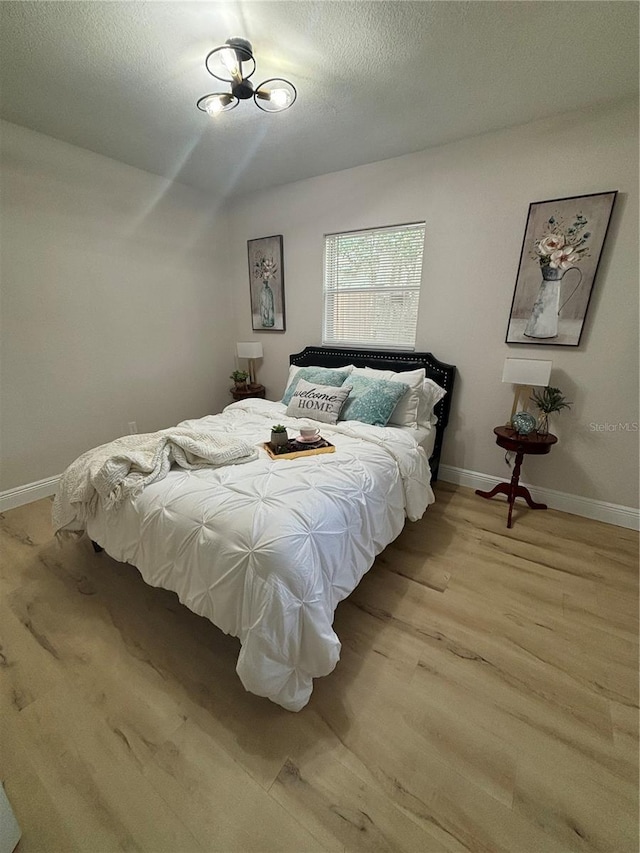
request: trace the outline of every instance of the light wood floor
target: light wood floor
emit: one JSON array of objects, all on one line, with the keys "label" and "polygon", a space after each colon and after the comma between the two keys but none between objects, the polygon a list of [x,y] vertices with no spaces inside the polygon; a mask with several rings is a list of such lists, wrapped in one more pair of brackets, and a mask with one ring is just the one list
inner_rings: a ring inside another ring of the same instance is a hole
[{"label": "light wood floor", "polygon": [[8,512],[1,518],[2,576],[0,661],[2,729],[1,775],[24,834],[18,851],[121,851],[279,851],[506,851],[605,851],[635,853],[638,849],[638,538],[629,531],[556,512],[518,510],[513,530],[505,529],[506,504],[477,498],[470,490],[440,485],[437,502],[419,524],[409,524],[337,613],[336,630],[343,642],[342,659],[333,674],[317,681],[309,707],[294,715],[244,691],[234,671],[239,643],[181,606],[173,594],[146,586],[134,568],[94,554],[87,539],[58,547],[51,537],[48,500]]}]

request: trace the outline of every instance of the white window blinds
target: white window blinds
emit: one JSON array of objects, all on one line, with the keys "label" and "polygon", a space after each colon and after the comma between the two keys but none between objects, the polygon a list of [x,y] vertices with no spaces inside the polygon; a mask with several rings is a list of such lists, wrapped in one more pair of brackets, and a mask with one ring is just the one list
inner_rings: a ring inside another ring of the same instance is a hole
[{"label": "white window blinds", "polygon": [[425,230],[425,222],[376,229],[325,235],[323,343],[329,345],[344,344],[377,347],[413,348],[415,344]]}]

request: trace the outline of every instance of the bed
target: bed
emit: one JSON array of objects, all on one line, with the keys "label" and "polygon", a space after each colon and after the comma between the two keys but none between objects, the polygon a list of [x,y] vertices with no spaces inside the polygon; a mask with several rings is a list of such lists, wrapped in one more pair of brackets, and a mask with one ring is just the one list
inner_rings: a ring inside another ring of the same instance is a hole
[{"label": "bed", "polygon": [[430,483],[437,473],[456,369],[440,362],[429,353],[395,353],[310,347],[289,357],[291,366],[354,367],[399,372],[421,369],[447,393],[434,408],[433,426],[422,431],[396,426],[374,426],[347,419],[334,425],[287,417],[284,403],[252,398],[231,404],[220,414],[179,425],[239,436],[256,446],[269,439],[271,424],[278,422],[295,431],[302,425],[319,426],[323,436],[336,446],[335,452],[291,460],[270,458],[261,446],[256,459],[245,464],[193,470],[175,469],[114,510],[99,504],[83,525],[91,540],[115,559],[135,565],[148,584],[173,590],[184,605],[242,641],[236,670],[245,688],[292,711],[300,711],[311,697],[314,678],[330,674],[340,658],[340,642],[332,627],[335,608],[356,586],[382,550],[399,535],[406,520],[418,520],[434,499]]}]

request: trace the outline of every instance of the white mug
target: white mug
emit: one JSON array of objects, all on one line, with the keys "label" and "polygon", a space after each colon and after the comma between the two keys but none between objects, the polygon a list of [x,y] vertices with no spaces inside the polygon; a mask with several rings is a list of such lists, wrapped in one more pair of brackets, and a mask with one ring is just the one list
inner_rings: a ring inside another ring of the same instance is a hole
[{"label": "white mug", "polygon": [[317,428],[304,427],[300,429],[300,434],[303,439],[308,440],[319,436],[320,430]]}]

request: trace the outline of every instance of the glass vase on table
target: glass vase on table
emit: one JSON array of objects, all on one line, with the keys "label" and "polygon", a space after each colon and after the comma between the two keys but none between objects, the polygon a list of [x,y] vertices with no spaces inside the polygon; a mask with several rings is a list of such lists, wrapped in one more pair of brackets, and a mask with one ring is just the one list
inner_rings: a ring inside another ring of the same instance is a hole
[{"label": "glass vase on table", "polygon": [[536,430],[539,435],[544,436],[548,435],[549,431],[549,414],[545,412],[541,412],[539,416]]}]

